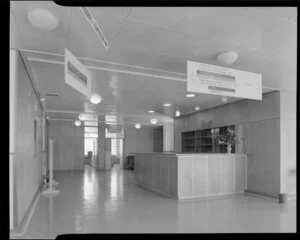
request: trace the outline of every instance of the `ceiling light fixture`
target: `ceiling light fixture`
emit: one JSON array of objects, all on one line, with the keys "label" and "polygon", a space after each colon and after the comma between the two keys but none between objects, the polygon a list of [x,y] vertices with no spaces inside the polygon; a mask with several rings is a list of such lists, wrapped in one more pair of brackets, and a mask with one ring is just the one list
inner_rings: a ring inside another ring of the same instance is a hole
[{"label": "ceiling light fixture", "polygon": [[186,93],[186,97],[190,98],[195,97],[195,94],[191,93],[187,94]]},{"label": "ceiling light fixture", "polygon": [[90,98],[90,102],[94,104],[99,104],[102,100],[101,96],[97,94],[92,94]]},{"label": "ceiling light fixture", "polygon": [[171,104],[169,103],[165,103],[164,106],[167,107],[171,106]]},{"label": "ceiling light fixture", "polygon": [[147,111],[150,113],[154,113],[154,111],[152,110]]},{"label": "ceiling light fixture", "polygon": [[42,30],[46,31],[50,31],[54,30],[57,26],[58,25],[58,21],[57,17],[52,14],[53,13],[46,9],[35,9],[31,11],[30,11],[27,16],[30,23],[35,27]]},{"label": "ceiling light fixture", "polygon": [[142,128],[141,127],[141,124],[137,124],[139,123],[135,124],[135,128],[138,129]]},{"label": "ceiling light fixture", "polygon": [[45,101],[47,99],[44,98],[40,98],[40,101]]},{"label": "ceiling light fixture", "polygon": [[200,106],[195,106],[195,108],[193,108],[197,111],[198,111],[200,110]]},{"label": "ceiling light fixture", "polygon": [[87,117],[83,112],[81,115],[80,113],[78,117],[80,121],[84,121],[88,118]]},{"label": "ceiling light fixture", "polygon": [[221,63],[226,65],[233,64],[238,58],[238,53],[234,51],[228,51],[230,52],[225,52],[221,53],[217,56],[217,60]]},{"label": "ceiling light fixture", "polygon": [[226,97],[222,97],[221,101],[222,99],[222,102],[227,102],[228,100],[228,98]]},{"label": "ceiling light fixture", "polygon": [[149,121],[153,124],[156,124],[157,122],[157,120],[156,119],[152,119]]},{"label": "ceiling light fixture", "polygon": [[81,121],[80,120],[76,120],[75,123],[76,126],[81,126]]},{"label": "ceiling light fixture", "polygon": [[177,110],[175,113],[176,117],[180,116],[180,111]]}]

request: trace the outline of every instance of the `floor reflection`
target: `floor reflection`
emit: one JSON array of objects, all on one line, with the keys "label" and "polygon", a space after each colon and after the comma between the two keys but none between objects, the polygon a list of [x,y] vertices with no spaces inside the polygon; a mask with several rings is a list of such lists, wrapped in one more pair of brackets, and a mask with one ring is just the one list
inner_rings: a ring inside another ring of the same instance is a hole
[{"label": "floor reflection", "polygon": [[85,215],[89,215],[94,211],[93,209],[97,204],[97,200],[99,196],[98,183],[96,169],[88,165],[85,166],[84,175],[83,193],[84,201],[83,203],[84,207],[84,213]]}]

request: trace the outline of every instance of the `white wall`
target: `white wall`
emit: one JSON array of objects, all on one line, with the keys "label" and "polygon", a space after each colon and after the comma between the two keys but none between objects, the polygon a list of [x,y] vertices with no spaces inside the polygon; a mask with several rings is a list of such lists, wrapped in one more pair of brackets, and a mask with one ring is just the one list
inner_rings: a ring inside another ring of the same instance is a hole
[{"label": "white wall", "polygon": [[138,152],[140,153],[153,152],[153,128],[151,127],[142,127],[139,129],[137,129],[133,127],[126,127],[124,131],[124,157],[125,157],[130,153]]}]

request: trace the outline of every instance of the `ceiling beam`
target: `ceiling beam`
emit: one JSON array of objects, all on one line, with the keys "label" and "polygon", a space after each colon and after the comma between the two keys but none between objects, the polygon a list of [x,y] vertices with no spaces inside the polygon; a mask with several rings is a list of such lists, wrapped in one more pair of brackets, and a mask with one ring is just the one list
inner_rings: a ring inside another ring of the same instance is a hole
[{"label": "ceiling beam", "polygon": [[[123,73],[137,75],[149,77],[159,78],[163,79],[179,81],[185,82],[186,80],[186,78],[181,78],[166,76],[148,73],[144,73],[136,71],[127,70],[121,69],[111,68],[105,67],[101,67],[91,66],[85,65],[85,67],[89,69],[106,71],[118,73]],[[64,62],[62,61],[58,61],[50,60],[39,58],[28,57],[29,62],[30,61],[41,62],[56,64],[60,65],[64,65]]]},{"label": "ceiling beam", "polygon": [[[112,65],[128,67],[132,68],[141,69],[164,73],[173,74],[186,77],[186,74],[178,72],[175,72],[158,69],[150,68],[139,66],[126,64],[113,62],[100,60],[95,59],[76,56],[76,58],[80,59],[81,60],[92,62],[107,64]],[[64,55],[62,54],[58,54],[49,52],[32,50],[26,49],[19,49],[20,51],[25,52],[37,54],[47,55],[52,56],[57,56],[63,58],[64,58]]]},{"label": "ceiling beam", "polygon": [[[187,81],[186,76],[186,74],[184,74],[184,77],[175,77],[163,75],[154,74],[150,73],[140,72],[131,70],[127,70],[114,68],[104,67],[100,67],[85,65],[88,69],[113,72],[117,73],[121,73],[137,75],[148,77],[159,78],[163,79],[172,80],[178,81],[185,82]],[[64,62],[62,61],[58,61],[45,59],[41,58],[29,57],[27,58],[29,61],[42,62],[56,64],[60,65],[64,65]],[[263,89],[276,90],[280,90],[280,88],[276,88],[272,87],[262,86]],[[147,70],[152,70],[156,71],[153,69],[149,69]]]},{"label": "ceiling beam", "polygon": [[[119,114],[122,115],[124,117],[133,117],[143,119],[149,119],[153,118],[162,117],[164,118],[164,122],[165,121],[173,119],[169,117],[164,115],[158,116],[144,116],[129,114]],[[79,111],[60,110],[56,109],[45,109],[45,112],[48,113],[58,113],[75,114],[80,114],[84,112]],[[102,116],[108,115],[112,115],[114,114],[106,113],[92,113],[86,112],[86,114],[93,114],[97,115],[101,117]]]}]

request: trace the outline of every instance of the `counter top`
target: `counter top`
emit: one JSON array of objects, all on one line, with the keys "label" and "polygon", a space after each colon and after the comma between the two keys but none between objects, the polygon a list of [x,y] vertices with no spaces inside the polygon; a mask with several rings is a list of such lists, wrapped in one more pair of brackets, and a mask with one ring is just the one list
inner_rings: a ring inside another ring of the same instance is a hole
[{"label": "counter top", "polygon": [[144,153],[130,153],[134,155],[135,154],[144,154],[161,155],[175,155],[177,156],[190,155],[188,156],[193,155],[245,155],[247,154],[231,153],[232,154],[224,153],[178,153],[172,152],[174,153],[170,152],[148,152]]}]

